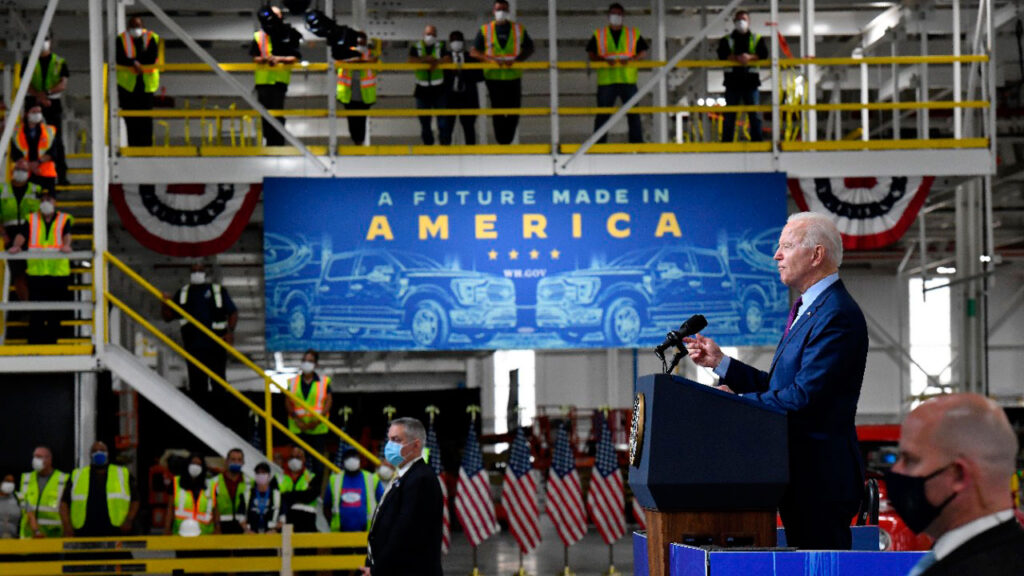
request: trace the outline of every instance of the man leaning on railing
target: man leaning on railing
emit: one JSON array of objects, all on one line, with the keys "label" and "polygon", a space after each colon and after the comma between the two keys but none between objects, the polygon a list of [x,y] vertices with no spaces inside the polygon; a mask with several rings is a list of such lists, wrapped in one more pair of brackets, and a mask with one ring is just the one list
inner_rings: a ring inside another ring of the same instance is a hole
[{"label": "man leaning on railing", "polygon": [[[726,70],[724,75],[725,97],[727,106],[746,105],[758,105],[760,80],[757,67],[747,67],[750,62],[767,59],[769,55],[766,43],[763,37],[750,31],[750,14],[741,10],[734,15],[734,31],[720,40],[718,48],[718,59],[734,61],[740,65]],[[763,141],[761,115],[756,112],[748,112],[750,140],[756,142]],[[725,112],[724,119],[722,142],[733,142],[736,119],[736,112]]]},{"label": "man leaning on railing", "polygon": [[[623,104],[637,93],[638,71],[629,63],[646,58],[649,44],[642,38],[637,28],[623,27],[625,9],[620,3],[612,3],[608,10],[608,25],[595,31],[588,43],[586,48],[590,61],[608,64],[597,68],[598,89],[597,94],[597,107],[613,107],[618,98]],[[643,143],[643,137],[640,116],[631,113],[627,118],[630,143]],[[595,118],[595,131],[601,127],[611,115],[599,113]],[[606,135],[599,140],[600,144],[608,140]]]},{"label": "man leaning on railing", "polygon": [[[507,0],[496,0],[493,6],[494,20],[482,26],[475,39],[471,54],[475,59],[496,63],[499,67],[485,69],[484,76],[492,108],[520,108],[522,99],[522,70],[511,68],[513,64],[527,60],[534,52],[534,45],[524,26],[510,20],[510,8]],[[496,141],[500,144],[510,144],[514,141],[519,119],[519,115],[494,115],[492,119]]]}]

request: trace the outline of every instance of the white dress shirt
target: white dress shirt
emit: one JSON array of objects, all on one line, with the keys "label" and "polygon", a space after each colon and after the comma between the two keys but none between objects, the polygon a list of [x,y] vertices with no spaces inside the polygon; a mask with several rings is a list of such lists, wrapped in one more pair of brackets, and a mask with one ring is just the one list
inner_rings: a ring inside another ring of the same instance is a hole
[{"label": "white dress shirt", "polygon": [[934,544],[932,549],[937,561],[940,561],[971,539],[980,534],[1014,518],[1014,513],[1012,509],[1007,509],[979,518],[943,534]]}]

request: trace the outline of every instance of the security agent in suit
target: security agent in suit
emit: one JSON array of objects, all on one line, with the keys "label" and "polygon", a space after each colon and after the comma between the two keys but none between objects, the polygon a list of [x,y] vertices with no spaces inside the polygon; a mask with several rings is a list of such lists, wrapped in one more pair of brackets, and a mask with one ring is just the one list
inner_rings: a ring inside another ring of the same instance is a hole
[{"label": "security agent in suit", "polygon": [[422,455],[426,434],[423,424],[415,418],[400,418],[392,421],[388,434],[388,442],[385,448],[385,458],[398,469],[389,484],[372,519],[369,532],[366,565],[360,569],[364,576],[438,576],[442,574],[441,562],[442,522],[442,497],[439,483],[430,466],[423,461]]},{"label": "security agent in suit", "polygon": [[1004,411],[993,401],[975,394],[958,394],[938,397],[920,405],[906,418],[901,430],[898,460],[886,477],[887,494],[895,509],[915,533],[925,532],[936,539],[932,549],[911,571],[912,575],[940,576],[970,574],[974,576],[1024,574],[1024,531],[1015,519],[1009,481],[1014,472],[1018,441]]},{"label": "security agent in suit", "polygon": [[849,524],[858,509],[863,487],[863,472],[855,428],[855,415],[864,373],[868,342],[866,323],[861,310],[837,276],[842,257],[842,238],[830,219],[820,214],[807,212],[791,215],[781,235],[775,258],[782,282],[801,293],[790,313],[789,323],[767,373],[725,356],[714,340],[701,336],[685,339],[690,358],[698,365],[714,369],[722,391],[738,393],[788,413],[790,482],[778,507],[789,545],[805,549],[849,550],[853,544]]}]

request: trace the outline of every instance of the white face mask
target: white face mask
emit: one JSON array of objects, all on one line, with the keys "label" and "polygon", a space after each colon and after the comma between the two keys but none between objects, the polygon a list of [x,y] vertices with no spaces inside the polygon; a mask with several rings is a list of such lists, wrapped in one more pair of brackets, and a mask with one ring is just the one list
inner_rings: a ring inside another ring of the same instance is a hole
[{"label": "white face mask", "polygon": [[391,479],[394,474],[394,469],[387,467],[383,466],[379,468],[377,472],[381,479],[386,481]]},{"label": "white face mask", "polygon": [[46,216],[52,215],[55,211],[55,208],[52,202],[41,202],[39,209],[40,213]]},{"label": "white face mask", "polygon": [[357,45],[356,49],[360,54],[365,55],[369,52],[369,49],[367,45]]},{"label": "white face mask", "polygon": [[202,466],[198,464],[192,463],[188,465],[188,471],[189,475],[193,478],[197,478],[202,472]]},{"label": "white face mask", "polygon": [[464,42],[460,40],[454,40],[456,41],[451,41],[450,45],[451,51],[456,52],[461,52],[464,47]]},{"label": "white face mask", "polygon": [[506,22],[509,18],[509,12],[503,10],[499,10],[494,12],[494,17],[497,22],[501,23]]},{"label": "white face mask", "polygon": [[49,52],[51,48],[51,41],[47,40],[45,40],[42,46],[42,51],[45,52]]},{"label": "white face mask", "polygon": [[288,461],[288,466],[291,471],[296,472],[302,470],[303,466],[303,461],[297,458],[293,458]]},{"label": "white face mask", "polygon": [[423,39],[424,44],[427,46],[432,46],[435,44],[436,40],[436,36],[434,35],[425,35]]},{"label": "white face mask", "polygon": [[621,26],[623,23],[623,15],[619,14],[609,14],[609,24],[613,26]]},{"label": "white face mask", "polygon": [[193,271],[190,276],[190,280],[191,284],[195,285],[202,284],[206,283],[206,273],[203,271]]},{"label": "white face mask", "polygon": [[27,115],[27,120],[29,124],[33,125],[37,125],[43,121],[43,117],[42,113],[32,113]]},{"label": "white face mask", "polygon": [[0,485],[0,492],[8,495],[12,494],[15,490],[15,484],[12,482],[2,482]]},{"label": "white face mask", "polygon": [[315,363],[307,361],[303,361],[300,366],[301,369],[304,374],[312,374],[316,367]]},{"label": "white face mask", "polygon": [[44,462],[43,458],[37,457],[32,458],[32,469],[37,472],[42,470],[44,467]]},{"label": "white face mask", "polygon": [[739,19],[734,22],[735,30],[740,33],[746,33],[749,29],[749,22],[744,19]]},{"label": "white face mask", "polygon": [[15,170],[12,174],[12,180],[15,182],[19,182],[23,183],[27,181],[29,177],[29,172],[24,170]]},{"label": "white face mask", "polygon": [[266,473],[259,473],[255,474],[255,483],[263,488],[269,487],[270,479],[270,475]]},{"label": "white face mask", "polygon": [[345,470],[352,472],[359,470],[360,466],[360,460],[357,458],[349,458],[345,459],[343,463]]},{"label": "white face mask", "polygon": [[143,36],[144,32],[144,28],[133,28],[129,30],[129,34],[134,38],[139,38]]}]

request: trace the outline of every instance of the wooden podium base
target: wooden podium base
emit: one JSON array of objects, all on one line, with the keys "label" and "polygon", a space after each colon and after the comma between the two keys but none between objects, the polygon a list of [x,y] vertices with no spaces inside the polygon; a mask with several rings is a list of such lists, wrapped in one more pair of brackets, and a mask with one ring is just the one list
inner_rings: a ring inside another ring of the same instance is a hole
[{"label": "wooden podium base", "polygon": [[647,542],[650,576],[669,576],[669,544],[674,543],[683,543],[697,546],[708,545],[726,547],[773,547],[777,545],[776,530],[776,515],[774,511],[685,511],[668,512],[646,509]]}]

